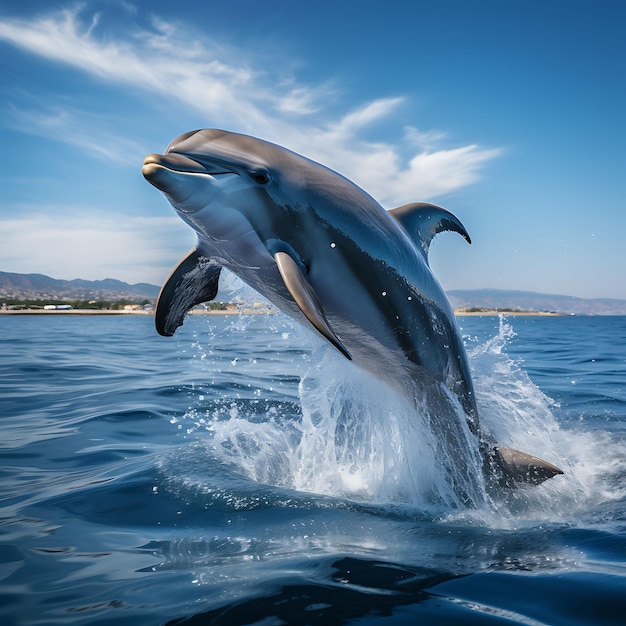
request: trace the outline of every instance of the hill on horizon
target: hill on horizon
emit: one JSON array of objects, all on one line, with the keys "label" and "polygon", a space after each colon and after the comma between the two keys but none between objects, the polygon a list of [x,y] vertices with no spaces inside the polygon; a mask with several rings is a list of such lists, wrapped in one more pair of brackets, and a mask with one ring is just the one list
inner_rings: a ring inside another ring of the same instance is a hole
[{"label": "hill on horizon", "polygon": [[[160,290],[159,286],[147,283],[130,284],[116,279],[91,280],[77,279],[71,280],[55,279],[42,274],[23,274],[0,271],[0,298],[24,299],[91,300],[147,299],[155,302]],[[606,298],[586,299],[572,296],[513,290],[491,289],[487,288],[475,290],[451,290],[446,293],[454,308],[482,308],[498,310],[516,310],[583,315],[626,315],[626,300]]]},{"label": "hill on horizon", "polygon": [[148,299],[155,300],[161,287],[147,283],[129,284],[119,280],[110,278],[92,281],[81,279],[67,280],[57,279],[41,274],[24,274],[5,272],[0,272],[0,298],[27,299],[84,300]]},{"label": "hill on horizon", "polygon": [[454,308],[485,308],[497,310],[520,310],[538,312],[553,312],[565,314],[586,315],[626,315],[626,300],[603,298],[586,299],[572,296],[524,291],[492,289],[487,288],[475,290],[451,290],[446,293]]}]

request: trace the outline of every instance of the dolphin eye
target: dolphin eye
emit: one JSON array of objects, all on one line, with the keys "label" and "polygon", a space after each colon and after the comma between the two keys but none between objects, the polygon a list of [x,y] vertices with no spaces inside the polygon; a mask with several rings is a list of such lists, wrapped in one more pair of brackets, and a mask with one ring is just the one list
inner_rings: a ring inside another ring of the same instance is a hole
[{"label": "dolphin eye", "polygon": [[270,175],[265,171],[258,171],[250,173],[251,178],[257,183],[262,185],[267,184],[270,180]]}]

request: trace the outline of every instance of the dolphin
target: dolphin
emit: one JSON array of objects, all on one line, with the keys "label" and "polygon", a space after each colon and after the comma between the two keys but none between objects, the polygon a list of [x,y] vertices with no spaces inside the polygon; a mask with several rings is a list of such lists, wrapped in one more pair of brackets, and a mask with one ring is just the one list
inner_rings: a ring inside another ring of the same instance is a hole
[{"label": "dolphin", "polygon": [[[469,364],[451,306],[428,264],[428,251],[434,236],[444,231],[454,231],[471,243],[469,234],[456,216],[439,206],[420,202],[404,205],[389,211],[350,180],[322,165],[278,145],[246,135],[215,129],[203,129],[182,134],[163,153],[147,155],[141,172],[150,184],[162,191],[182,219],[197,233],[197,245],[180,261],[162,287],[156,309],[156,329],[160,335],[172,336],[192,307],[216,298],[221,268],[227,268],[288,315],[324,336],[343,356],[408,396],[424,396],[441,405],[460,404],[468,427],[477,440],[488,484],[512,486],[522,483],[538,484],[563,472],[553,464],[522,452],[497,445],[480,425]],[[450,437],[451,428],[439,425],[440,437]]]}]

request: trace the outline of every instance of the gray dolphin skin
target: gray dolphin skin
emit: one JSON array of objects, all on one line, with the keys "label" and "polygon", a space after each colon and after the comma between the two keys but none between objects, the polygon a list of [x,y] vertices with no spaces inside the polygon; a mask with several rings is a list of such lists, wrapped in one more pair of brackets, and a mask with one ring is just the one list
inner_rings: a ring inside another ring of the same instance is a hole
[{"label": "gray dolphin skin", "polygon": [[[456,231],[470,243],[470,237],[459,220],[447,210],[428,203],[411,203],[387,212],[363,190],[336,172],[284,148],[253,137],[215,129],[204,129],[183,134],[172,142],[163,154],[148,154],[141,171],[148,182],[163,192],[178,214],[197,234],[197,246],[183,258],[162,287],[156,310],[156,331],[170,337],[193,306],[216,297],[221,268],[227,268],[284,312],[302,324],[316,330],[344,356],[409,397],[422,397],[442,406],[461,405],[470,431],[477,439],[488,483],[509,486],[522,483],[538,484],[562,472],[557,466],[527,454],[497,445],[479,425],[477,407],[467,358],[450,304],[428,265],[428,250],[433,237],[443,231]],[[437,436],[448,437],[449,429],[442,425]]]}]

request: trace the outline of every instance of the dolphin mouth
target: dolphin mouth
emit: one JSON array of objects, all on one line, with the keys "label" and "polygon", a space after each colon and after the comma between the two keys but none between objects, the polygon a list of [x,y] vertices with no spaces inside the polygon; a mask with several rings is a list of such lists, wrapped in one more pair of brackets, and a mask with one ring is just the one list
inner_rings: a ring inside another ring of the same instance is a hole
[{"label": "dolphin mouth", "polygon": [[211,176],[217,176],[225,174],[238,174],[231,170],[218,166],[209,169],[206,165],[186,155],[178,153],[169,153],[164,155],[156,154],[150,154],[145,157],[142,172],[145,177],[151,182],[150,175],[154,173],[158,167],[164,168],[171,171],[183,174],[203,174]]},{"label": "dolphin mouth", "polygon": [[[187,214],[194,213],[207,205],[211,197],[217,193],[221,186],[234,176],[239,177],[238,173],[221,166],[212,164],[210,167],[186,155],[178,153],[168,153],[164,155],[156,154],[149,154],[144,160],[142,171],[143,176],[148,182],[168,196],[178,211]],[[202,187],[202,201],[191,201],[191,197]],[[191,181],[196,176],[196,183]]]},{"label": "dolphin mouth", "polygon": [[189,214],[196,213],[211,203],[212,199],[219,196],[220,190],[225,185],[229,185],[228,180],[234,177],[239,178],[239,174],[219,165],[208,167],[204,164],[183,154],[176,153],[150,154],[145,158],[141,172],[146,180],[152,185],[164,193],[179,213]]}]

